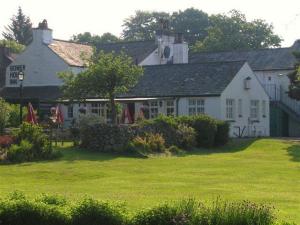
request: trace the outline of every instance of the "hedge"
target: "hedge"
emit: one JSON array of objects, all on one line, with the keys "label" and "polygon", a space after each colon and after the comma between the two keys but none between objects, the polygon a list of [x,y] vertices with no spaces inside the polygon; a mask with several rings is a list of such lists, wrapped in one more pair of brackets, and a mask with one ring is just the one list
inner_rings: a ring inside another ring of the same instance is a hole
[{"label": "hedge", "polygon": [[[88,198],[80,201],[71,202],[66,200],[61,203],[61,200],[54,200],[57,198],[62,199],[56,196],[39,197],[34,200],[30,200],[21,195],[16,195],[12,198],[8,198],[0,199],[0,224],[3,225],[276,225],[281,225],[276,219],[275,211],[272,207],[262,204],[256,204],[248,201],[236,202],[227,202],[218,200],[207,205],[193,199],[189,199],[180,201],[161,204],[147,209],[140,209],[134,212],[128,212],[124,206],[116,203],[104,202]],[[282,223],[282,225],[288,225],[288,223]]]}]

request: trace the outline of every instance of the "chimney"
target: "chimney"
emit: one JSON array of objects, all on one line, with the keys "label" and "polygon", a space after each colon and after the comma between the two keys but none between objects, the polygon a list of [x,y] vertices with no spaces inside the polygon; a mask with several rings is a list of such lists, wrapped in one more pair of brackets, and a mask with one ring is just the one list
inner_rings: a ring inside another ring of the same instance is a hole
[{"label": "chimney", "polygon": [[173,50],[173,63],[176,64],[184,64],[188,63],[188,57],[189,51],[188,44],[185,42],[184,41],[183,34],[181,33],[177,33],[175,37],[174,45]]},{"label": "chimney", "polygon": [[177,33],[175,36],[175,44],[182,44],[183,42],[183,33]]},{"label": "chimney", "polygon": [[38,43],[47,44],[47,45],[52,43],[53,38],[52,37],[52,30],[48,28],[48,25],[47,20],[43,20],[39,25],[38,27],[33,29],[33,42]]}]

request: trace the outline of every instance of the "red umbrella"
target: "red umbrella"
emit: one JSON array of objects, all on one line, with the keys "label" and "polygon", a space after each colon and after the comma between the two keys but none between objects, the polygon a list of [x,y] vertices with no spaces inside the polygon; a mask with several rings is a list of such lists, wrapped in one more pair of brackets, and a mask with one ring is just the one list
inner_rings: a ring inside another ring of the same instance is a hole
[{"label": "red umbrella", "polygon": [[65,121],[64,120],[63,114],[61,110],[60,105],[57,105],[55,114],[56,118],[56,122],[57,124],[61,124]]},{"label": "red umbrella", "polygon": [[26,119],[27,122],[33,124],[37,124],[37,120],[36,115],[34,111],[33,107],[31,103],[28,103],[28,108],[27,106],[28,111]]}]

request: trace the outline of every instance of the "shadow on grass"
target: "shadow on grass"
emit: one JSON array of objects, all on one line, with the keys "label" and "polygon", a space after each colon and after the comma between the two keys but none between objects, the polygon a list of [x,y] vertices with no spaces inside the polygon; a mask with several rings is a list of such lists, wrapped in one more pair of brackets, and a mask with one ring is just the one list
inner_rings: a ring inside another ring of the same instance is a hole
[{"label": "shadow on grass", "polygon": [[254,143],[254,142],[259,139],[231,139],[229,143],[224,146],[215,147],[209,148],[203,148],[195,149],[192,151],[186,153],[186,155],[206,155],[222,153],[233,153],[243,151],[245,150]]},{"label": "shadow on grass", "polygon": [[300,162],[300,142],[295,142],[294,144],[287,148],[288,155],[291,156],[291,161]]}]

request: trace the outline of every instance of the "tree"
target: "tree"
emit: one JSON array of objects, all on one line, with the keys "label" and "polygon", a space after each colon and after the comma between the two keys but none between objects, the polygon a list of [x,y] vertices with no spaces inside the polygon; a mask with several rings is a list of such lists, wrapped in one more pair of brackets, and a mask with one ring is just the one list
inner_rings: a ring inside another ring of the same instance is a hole
[{"label": "tree", "polygon": [[299,100],[300,100],[300,65],[298,62],[295,66],[295,70],[291,73],[288,75],[290,80],[289,91],[289,96],[294,99]]},{"label": "tree", "polygon": [[189,44],[193,44],[194,43],[198,40],[203,40],[207,35],[207,29],[209,26],[209,19],[208,14],[200,10],[192,8],[189,8],[183,11],[175,12],[174,12],[171,17],[170,26],[171,24],[171,30],[172,30],[177,33],[182,33]]},{"label": "tree", "polygon": [[25,15],[22,10],[19,6],[17,15],[14,15],[11,19],[11,24],[6,27],[5,26],[6,32],[1,33],[5,39],[10,40],[14,40],[20,44],[24,45],[28,45],[32,40],[32,24],[30,18]]},{"label": "tree", "polygon": [[64,97],[71,100],[73,99],[82,100],[92,97],[108,98],[110,103],[109,105],[111,112],[111,120],[114,125],[116,123],[117,111],[115,100],[117,95],[125,93],[136,84],[139,78],[143,73],[143,69],[135,64],[132,59],[123,53],[120,54],[99,52],[92,57],[88,64],[88,69],[76,75],[70,72],[61,73],[60,76],[64,82],[63,89]]},{"label": "tree", "polygon": [[210,51],[233,50],[241,50],[257,49],[273,47],[279,47],[282,40],[278,35],[274,34],[273,30],[273,26],[269,24],[262,20],[256,20],[249,22],[246,20],[245,15],[236,10],[232,10],[229,15],[230,16],[219,14],[210,16],[210,26],[207,31],[208,31],[207,37],[202,41],[197,41],[192,49],[195,51]]},{"label": "tree", "polygon": [[118,42],[121,40],[116,36],[110,33],[105,33],[102,35],[101,36],[97,35],[93,35],[89,32],[84,32],[73,36],[71,40],[77,42],[83,43],[87,43],[95,46],[101,44]]},{"label": "tree", "polygon": [[21,53],[23,50],[24,52],[25,46],[20,44],[13,40],[0,40],[0,47],[5,47],[9,49],[13,53]]},{"label": "tree", "polygon": [[154,39],[155,37],[155,31],[162,28],[161,27],[160,20],[163,19],[168,20],[170,19],[170,15],[168,13],[164,12],[154,12],[142,11],[138,10],[134,15],[124,20],[124,22],[122,26],[124,27],[122,35],[125,40],[133,41],[150,40]]},{"label": "tree", "polygon": [[4,132],[4,130],[8,123],[9,118],[9,114],[10,108],[8,103],[6,102],[1,98],[0,99],[0,134],[1,136]]}]

